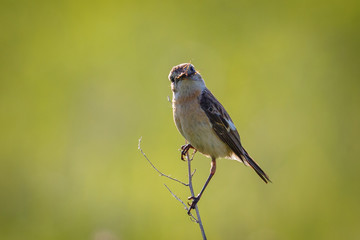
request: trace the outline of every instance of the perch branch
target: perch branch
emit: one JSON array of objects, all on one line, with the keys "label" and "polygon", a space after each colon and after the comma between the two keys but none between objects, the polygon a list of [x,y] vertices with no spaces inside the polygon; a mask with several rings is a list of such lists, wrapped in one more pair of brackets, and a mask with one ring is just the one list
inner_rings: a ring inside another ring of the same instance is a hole
[{"label": "perch branch", "polygon": [[[196,152],[196,150],[195,150],[190,159],[189,153],[186,154],[187,162],[188,162],[188,166],[189,186],[190,191],[191,195],[191,197],[195,197],[195,195],[192,182],[192,177],[195,172],[195,170],[192,174],[191,169],[191,162],[193,159],[194,155]],[[195,209],[197,217],[197,222],[199,225],[203,239],[205,240],[207,239],[205,233],[205,232],[200,215],[199,209],[197,204],[195,207]]]}]

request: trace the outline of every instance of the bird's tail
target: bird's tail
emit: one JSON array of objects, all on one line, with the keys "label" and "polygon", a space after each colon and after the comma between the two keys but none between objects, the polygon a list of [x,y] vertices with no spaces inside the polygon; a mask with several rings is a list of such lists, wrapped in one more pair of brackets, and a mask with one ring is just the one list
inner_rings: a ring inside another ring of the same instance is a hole
[{"label": "bird's tail", "polygon": [[241,154],[240,156],[242,161],[246,164],[250,165],[264,182],[266,183],[271,182],[271,181],[267,175],[260,167],[249,155],[243,147],[241,147]]}]

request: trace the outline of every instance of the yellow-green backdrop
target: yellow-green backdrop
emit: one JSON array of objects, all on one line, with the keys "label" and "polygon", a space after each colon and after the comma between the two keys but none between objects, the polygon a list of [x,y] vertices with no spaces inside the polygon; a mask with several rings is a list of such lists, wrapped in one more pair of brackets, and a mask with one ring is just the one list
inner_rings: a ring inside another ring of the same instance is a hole
[{"label": "yellow-green backdrop", "polygon": [[[188,189],[157,174],[137,150],[138,139],[142,136],[142,148],[161,171],[186,181],[186,163],[179,159],[179,146],[185,143],[173,124],[171,106],[167,99],[171,94],[167,75],[174,65],[191,61],[201,73],[210,89],[228,110],[241,134],[243,145],[273,180],[272,184],[265,185],[251,169],[235,161],[219,160],[217,172],[199,204],[208,239],[290,240],[299,239],[360,239],[360,161],[359,157],[360,99],[360,66],[359,59],[360,27],[360,1],[73,1],[4,1],[0,3],[0,238],[5,240],[42,239],[85,239],[108,240],[133,239],[201,239],[198,226],[190,220],[181,204],[175,200],[162,183],[166,183],[184,202],[189,195]],[[198,154],[192,164],[197,170],[194,181],[197,193],[206,179],[210,165],[210,160]]]}]

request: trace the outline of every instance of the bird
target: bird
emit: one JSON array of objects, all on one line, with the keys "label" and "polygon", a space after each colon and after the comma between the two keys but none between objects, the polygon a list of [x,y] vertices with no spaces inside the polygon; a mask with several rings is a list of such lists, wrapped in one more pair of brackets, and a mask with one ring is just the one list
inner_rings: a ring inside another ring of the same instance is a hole
[{"label": "bird", "polygon": [[239,134],[231,118],[221,103],[215,97],[206,86],[204,80],[200,74],[191,63],[183,63],[173,67],[170,72],[168,77],[171,83],[171,88],[173,95],[172,101],[173,117],[176,126],[178,130],[188,143],[181,147],[181,159],[192,148],[200,152],[211,159],[210,173],[204,185],[199,194],[195,197],[188,197],[192,202],[188,211],[189,216],[191,210],[195,208],[203,193],[216,171],[216,160],[219,158],[226,158],[239,161],[251,167],[265,183],[271,182],[270,178],[250,156],[244,148],[241,143]]}]

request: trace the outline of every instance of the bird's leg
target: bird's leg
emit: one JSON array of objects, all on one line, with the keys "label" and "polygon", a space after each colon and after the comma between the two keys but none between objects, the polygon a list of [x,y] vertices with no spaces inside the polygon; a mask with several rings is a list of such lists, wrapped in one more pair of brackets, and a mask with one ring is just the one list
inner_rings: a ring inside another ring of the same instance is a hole
[{"label": "bird's leg", "polygon": [[189,216],[190,214],[191,209],[195,209],[196,205],[200,199],[205,189],[209,183],[211,179],[214,175],[216,171],[216,159],[214,158],[212,158],[211,166],[210,170],[210,174],[203,187],[199,194],[195,197],[189,197],[188,200],[193,200],[188,211]]},{"label": "bird's leg", "polygon": [[191,148],[194,149],[196,149],[190,144],[184,144],[186,145],[182,145],[181,148],[181,160],[185,161],[184,156],[186,156],[186,155]]}]

